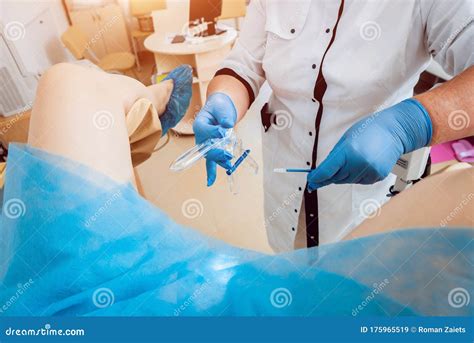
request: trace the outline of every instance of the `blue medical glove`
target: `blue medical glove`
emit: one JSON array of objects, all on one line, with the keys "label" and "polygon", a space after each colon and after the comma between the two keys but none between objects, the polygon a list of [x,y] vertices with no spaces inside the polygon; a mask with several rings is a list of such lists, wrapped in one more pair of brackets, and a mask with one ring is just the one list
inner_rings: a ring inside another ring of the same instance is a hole
[{"label": "blue medical glove", "polygon": [[192,81],[193,77],[192,72],[192,67],[188,65],[181,65],[172,71],[164,78],[162,82],[169,79],[173,80],[173,89],[165,111],[160,117],[162,128],[162,137],[167,133],[169,129],[175,127],[181,120],[184,116],[189,106],[192,93]]},{"label": "blue medical glove", "polygon": [[[194,122],[193,127],[197,145],[211,138],[220,138],[224,137],[227,130],[234,127],[237,119],[237,112],[234,104],[230,97],[223,93],[218,92],[210,95],[207,100],[204,106],[198,114]],[[213,149],[206,155],[207,185],[210,186],[215,182],[216,176],[216,168],[217,164],[226,169],[230,168],[232,156],[231,154],[221,149]]]},{"label": "blue medical glove", "polygon": [[431,120],[426,110],[421,103],[412,98],[405,100],[398,104],[360,120],[347,130],[325,160],[307,176],[309,191],[331,184],[344,184],[348,183],[371,184],[381,180],[388,176],[399,158],[404,154],[428,145],[432,136],[432,127]]}]

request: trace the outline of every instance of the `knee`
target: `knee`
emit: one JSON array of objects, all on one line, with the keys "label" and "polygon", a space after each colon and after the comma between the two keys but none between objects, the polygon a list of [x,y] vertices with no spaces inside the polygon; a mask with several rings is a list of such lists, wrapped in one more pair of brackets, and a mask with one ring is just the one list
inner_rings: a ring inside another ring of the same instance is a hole
[{"label": "knee", "polygon": [[72,77],[76,74],[78,66],[72,64],[66,63],[59,63],[54,65],[47,69],[45,73],[41,76],[40,81],[40,85],[46,85],[51,83],[56,84]]}]

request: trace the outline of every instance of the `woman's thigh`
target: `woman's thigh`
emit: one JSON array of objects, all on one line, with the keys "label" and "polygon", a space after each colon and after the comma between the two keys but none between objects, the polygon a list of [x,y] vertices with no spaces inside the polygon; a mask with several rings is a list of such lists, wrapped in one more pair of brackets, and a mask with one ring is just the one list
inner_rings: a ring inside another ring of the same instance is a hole
[{"label": "woman's thigh", "polygon": [[393,230],[407,228],[474,227],[474,168],[470,167],[465,169],[449,171],[428,177],[407,190],[396,196],[383,206],[379,210],[374,217],[366,220],[345,238],[350,239]]},{"label": "woman's thigh", "polygon": [[[134,182],[134,177],[130,153],[129,140],[125,120],[125,115],[138,98],[148,98],[154,103],[161,102],[153,91],[134,79],[125,76],[109,74],[96,70],[68,64],[59,64],[48,70],[40,80],[32,112],[28,142],[31,146],[78,161],[107,175],[119,182]],[[172,87],[166,90],[171,92]]]}]

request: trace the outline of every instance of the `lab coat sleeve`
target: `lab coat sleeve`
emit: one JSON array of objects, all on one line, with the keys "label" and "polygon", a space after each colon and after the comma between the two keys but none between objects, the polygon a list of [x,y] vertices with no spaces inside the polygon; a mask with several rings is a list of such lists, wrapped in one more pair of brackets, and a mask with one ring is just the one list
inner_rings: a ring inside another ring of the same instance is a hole
[{"label": "lab coat sleeve", "polygon": [[250,102],[251,104],[265,80],[265,74],[262,67],[262,61],[265,51],[266,38],[265,23],[266,19],[265,4],[265,0],[251,0],[239,37],[231,52],[222,64],[221,69],[215,75],[226,74],[234,76],[242,82],[249,92]]},{"label": "lab coat sleeve", "polygon": [[454,76],[460,73],[469,67],[474,64],[473,44],[474,38],[474,2],[470,0],[442,1],[436,0],[421,0],[421,14],[426,27],[426,41],[427,47],[434,58],[444,69],[448,73]]}]

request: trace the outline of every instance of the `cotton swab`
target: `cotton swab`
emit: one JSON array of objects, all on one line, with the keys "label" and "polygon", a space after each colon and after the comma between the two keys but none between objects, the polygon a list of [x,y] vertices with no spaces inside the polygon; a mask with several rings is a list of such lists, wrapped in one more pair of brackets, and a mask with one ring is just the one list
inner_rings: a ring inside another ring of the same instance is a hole
[{"label": "cotton swab", "polygon": [[299,172],[304,173],[308,173],[312,171],[312,169],[308,169],[284,168],[275,168],[273,171],[273,172],[278,173],[297,173]]}]

